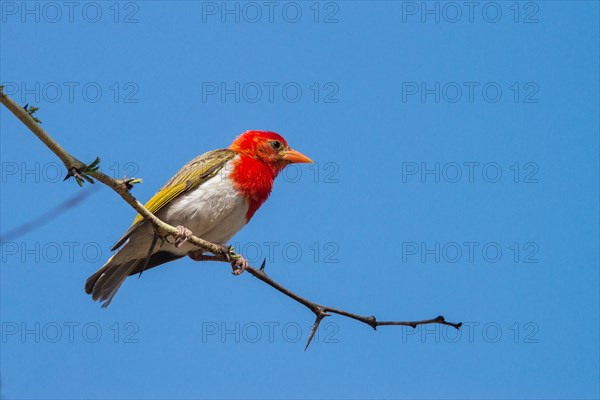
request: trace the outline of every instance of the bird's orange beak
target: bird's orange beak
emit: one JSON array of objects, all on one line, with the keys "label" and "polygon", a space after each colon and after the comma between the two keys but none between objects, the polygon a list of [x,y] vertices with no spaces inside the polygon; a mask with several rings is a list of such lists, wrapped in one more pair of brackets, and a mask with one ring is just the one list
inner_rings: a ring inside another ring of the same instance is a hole
[{"label": "bird's orange beak", "polygon": [[283,159],[291,163],[312,163],[313,161],[309,158],[303,154],[295,150],[289,149],[291,150],[286,150],[281,152],[282,156]]}]

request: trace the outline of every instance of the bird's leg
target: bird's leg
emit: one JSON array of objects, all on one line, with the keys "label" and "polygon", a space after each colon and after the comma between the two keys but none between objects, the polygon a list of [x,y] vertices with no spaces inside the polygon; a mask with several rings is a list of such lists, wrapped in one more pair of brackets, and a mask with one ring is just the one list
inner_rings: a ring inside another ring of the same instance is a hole
[{"label": "bird's leg", "polygon": [[[249,265],[248,261],[244,257],[240,255],[235,253],[233,247],[230,247],[228,252],[224,254],[227,259],[230,263],[232,268],[232,272],[235,276],[242,274],[246,270]],[[195,261],[222,261],[222,258],[218,256],[204,254],[204,250],[199,249],[192,251],[188,252],[188,257]]]},{"label": "bird's leg", "polygon": [[237,276],[241,274],[246,270],[249,265],[248,261],[242,256],[238,254],[238,257],[233,258],[231,262],[232,270],[233,275]]},{"label": "bird's leg", "polygon": [[177,228],[178,232],[175,236],[175,247],[179,247],[185,243],[193,234],[190,230],[184,227],[184,226],[179,225],[175,228]]},{"label": "bird's leg", "polygon": [[248,261],[241,255],[235,253],[234,248],[230,246],[227,256],[231,264],[232,268],[232,273],[237,276],[241,274],[246,270],[249,265]]}]

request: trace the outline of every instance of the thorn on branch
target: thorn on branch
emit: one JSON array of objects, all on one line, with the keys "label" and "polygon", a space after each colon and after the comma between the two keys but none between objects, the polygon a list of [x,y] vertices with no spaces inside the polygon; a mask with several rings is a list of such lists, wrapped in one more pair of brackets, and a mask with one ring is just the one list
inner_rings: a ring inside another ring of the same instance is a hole
[{"label": "thorn on branch", "polygon": [[266,258],[265,258],[262,263],[259,269],[260,271],[264,271],[266,263]]},{"label": "thorn on branch", "polygon": [[124,186],[127,191],[131,190],[134,186],[136,184],[142,183],[142,179],[140,178],[133,178],[135,177],[127,178],[125,177],[121,180],[117,180],[117,184]]},{"label": "thorn on branch", "polygon": [[367,316],[366,323],[369,325],[375,330],[377,330],[377,321],[375,316],[369,316],[368,318]]},{"label": "thorn on branch", "polygon": [[319,308],[318,311],[315,311],[316,317],[316,319],[306,344],[304,351],[306,351],[308,348],[319,326],[322,319],[330,315],[325,311],[321,308]]},{"label": "thorn on branch", "polygon": [[64,179],[65,180],[73,176],[78,184],[81,188],[85,180],[91,184],[95,183],[93,179],[88,175],[96,172],[99,170],[100,157],[96,157],[96,158],[91,164],[80,167],[73,167],[69,168],[68,172]]},{"label": "thorn on branch", "polygon": [[462,324],[462,322],[457,323],[447,322],[444,317],[440,315],[435,319],[437,323],[445,325],[451,326],[458,330],[461,328]]},{"label": "thorn on branch", "polygon": [[33,115],[39,110],[39,107],[31,106],[30,108],[28,102],[23,108],[34,121],[40,124],[43,122]]}]

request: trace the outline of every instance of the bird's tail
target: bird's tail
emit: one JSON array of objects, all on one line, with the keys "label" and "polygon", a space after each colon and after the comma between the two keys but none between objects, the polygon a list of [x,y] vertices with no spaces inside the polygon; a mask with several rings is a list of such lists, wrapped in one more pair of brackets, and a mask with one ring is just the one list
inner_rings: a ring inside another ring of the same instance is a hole
[{"label": "bird's tail", "polygon": [[144,259],[132,259],[128,257],[123,257],[122,252],[128,247],[125,247],[118,252],[109,259],[104,266],[87,279],[85,286],[86,293],[91,294],[94,300],[103,302],[102,307],[105,308],[110,304],[116,293],[124,281],[138,265],[144,261]]},{"label": "bird's tail", "polygon": [[140,273],[144,271],[180,258],[184,256],[175,254],[165,251],[159,251],[149,256],[140,252],[130,244],[127,244],[122,248],[107,261],[103,267],[87,279],[85,286],[86,293],[92,295],[93,300],[103,302],[102,307],[104,308],[108,307],[116,293],[124,281],[128,276]]}]

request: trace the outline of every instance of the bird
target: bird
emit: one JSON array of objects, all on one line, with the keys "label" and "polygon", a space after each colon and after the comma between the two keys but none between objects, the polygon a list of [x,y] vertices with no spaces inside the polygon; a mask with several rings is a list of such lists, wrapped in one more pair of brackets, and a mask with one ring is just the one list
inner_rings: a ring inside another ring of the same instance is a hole
[{"label": "bird", "polygon": [[[87,279],[85,286],[86,293],[91,295],[93,300],[102,302],[102,308],[108,307],[126,278],[163,264],[188,256],[193,259],[199,259],[199,248],[185,241],[191,234],[213,243],[224,244],[249,222],[256,212],[269,197],[276,177],[288,165],[294,163],[312,163],[311,159],[299,152],[290,148],[286,140],[280,135],[271,131],[249,130],[238,136],[228,148],[209,151],[189,161],[146,203],[145,207],[163,221],[177,227],[178,233],[175,238],[158,238],[151,223],[138,214],[130,227],[111,250],[118,250],[101,268]],[[239,276],[247,266],[246,260],[241,257],[232,263],[233,273]]]}]

